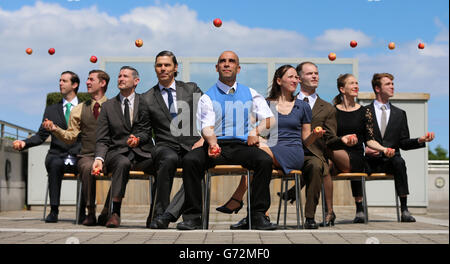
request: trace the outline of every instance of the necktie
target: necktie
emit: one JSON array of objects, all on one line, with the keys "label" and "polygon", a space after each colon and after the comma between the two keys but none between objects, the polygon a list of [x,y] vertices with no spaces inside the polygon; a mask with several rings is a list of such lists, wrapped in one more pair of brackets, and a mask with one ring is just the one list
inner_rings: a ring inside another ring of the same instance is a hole
[{"label": "necktie", "polygon": [[100,105],[97,101],[94,105],[93,110],[93,114],[95,118],[96,119],[97,119],[99,114],[99,109]]},{"label": "necktie", "polygon": [[70,114],[71,108],[71,103],[67,103],[66,106],[65,117],[67,125],[68,125],[69,121]]},{"label": "necktie", "polygon": [[303,101],[306,101],[304,102],[309,103],[309,101],[308,97],[304,97]]},{"label": "necktie", "polygon": [[229,94],[234,94],[235,92],[235,88],[233,87],[229,90]]},{"label": "necktie", "polygon": [[167,92],[168,98],[168,108],[170,113],[173,119],[174,118],[178,115],[177,114],[176,110],[173,106],[173,98],[171,90],[169,88],[165,88],[163,89]]},{"label": "necktie", "polygon": [[129,102],[129,101],[126,97],[124,100],[124,113],[125,123],[129,126],[131,127],[130,115]]},{"label": "necktie", "polygon": [[387,106],[383,105],[381,107],[382,112],[381,119],[381,127],[380,129],[381,135],[383,138],[385,133],[387,120],[386,107]]}]

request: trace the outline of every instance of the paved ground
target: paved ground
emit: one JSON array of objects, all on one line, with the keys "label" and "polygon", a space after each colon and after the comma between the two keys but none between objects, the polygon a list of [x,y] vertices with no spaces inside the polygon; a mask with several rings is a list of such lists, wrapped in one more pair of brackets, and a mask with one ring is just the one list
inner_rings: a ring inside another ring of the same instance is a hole
[{"label": "paved ground", "polygon": [[[275,231],[235,231],[229,230],[229,225],[237,222],[244,216],[244,212],[232,215],[227,215],[215,212],[214,207],[211,208],[210,223],[210,230],[186,231],[177,231],[175,222],[171,224],[168,230],[153,230],[144,228],[147,214],[147,208],[123,208],[122,219],[122,227],[115,229],[111,229],[99,226],[89,227],[74,224],[74,207],[65,207],[61,209],[59,222],[54,224],[42,222],[43,211],[41,207],[34,207],[30,210],[5,212],[0,212],[0,244],[64,244],[69,243],[92,244],[364,244],[368,243],[391,244],[449,244],[449,211],[447,207],[410,209],[417,220],[417,223],[397,223],[395,212],[392,208],[369,208],[370,223],[366,224],[353,224],[354,207],[339,207],[335,209],[337,216],[336,226],[310,230],[296,229],[295,209],[292,205],[288,207],[287,229],[281,228]],[[272,222],[276,222],[276,211],[271,211]],[[320,207],[315,221],[321,221]]]}]

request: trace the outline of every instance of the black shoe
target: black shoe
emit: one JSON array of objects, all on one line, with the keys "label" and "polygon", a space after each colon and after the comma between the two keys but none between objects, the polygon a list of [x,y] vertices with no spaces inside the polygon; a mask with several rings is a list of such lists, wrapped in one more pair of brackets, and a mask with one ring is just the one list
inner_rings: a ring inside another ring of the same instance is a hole
[{"label": "black shoe", "polygon": [[401,216],[401,222],[416,222],[415,218],[414,218],[408,210],[404,210],[406,211],[402,211]]},{"label": "black shoe", "polygon": [[86,217],[87,217],[85,213],[80,213],[78,217],[78,219],[79,219],[77,224],[81,224],[85,221]]},{"label": "black shoe", "polygon": [[334,210],[331,215],[328,214],[325,219],[325,222],[320,224],[321,227],[328,226],[334,226],[334,221],[335,223],[336,216],[334,212]]},{"label": "black shoe", "polygon": [[249,228],[248,224],[248,220],[246,216],[245,218],[241,219],[238,223],[231,225],[230,224],[230,229],[233,230],[245,230]]},{"label": "black shoe", "polygon": [[306,218],[304,225],[304,229],[318,229],[318,225],[317,224],[313,218]]},{"label": "black shoe", "polygon": [[353,221],[353,223],[365,223],[365,213],[361,211],[359,212],[357,212]]},{"label": "black shoe", "polygon": [[[237,214],[241,208],[242,208],[244,204],[243,201],[240,201],[232,197],[225,205],[221,206],[216,208],[217,211],[228,214],[232,214],[233,212]],[[230,209],[226,206],[232,202],[230,201],[235,201],[239,203],[239,206],[237,207],[238,208]]]},{"label": "black shoe", "polygon": [[151,223],[150,226],[151,229],[167,229],[170,222],[173,222],[177,220],[174,217],[168,213],[164,213],[164,214],[156,216]]},{"label": "black shoe", "polygon": [[286,192],[282,192],[284,193],[277,192],[277,194],[281,199],[286,200],[290,200],[291,205],[296,199],[296,197],[295,186],[291,188],[290,188],[286,194]]},{"label": "black shoe", "polygon": [[100,226],[106,226],[106,224],[108,220],[108,215],[109,214],[105,213],[102,212],[98,217],[97,224]]},{"label": "black shoe", "polygon": [[202,229],[202,223],[201,218],[194,218],[196,219],[192,219],[186,220],[177,224],[177,229],[180,230],[191,230]]},{"label": "black shoe", "polygon": [[279,227],[275,224],[271,223],[269,217],[263,214],[258,214],[254,216],[252,216],[252,221],[251,225],[252,229],[261,230],[274,230],[278,228]]},{"label": "black shoe", "polygon": [[51,211],[47,217],[46,216],[45,222],[48,223],[57,223],[58,221],[58,213]]}]

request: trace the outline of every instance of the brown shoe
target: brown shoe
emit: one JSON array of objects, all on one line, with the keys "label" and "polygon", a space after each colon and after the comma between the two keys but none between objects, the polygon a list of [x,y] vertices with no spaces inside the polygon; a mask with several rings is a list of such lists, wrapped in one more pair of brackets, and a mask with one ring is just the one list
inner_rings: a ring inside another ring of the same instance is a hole
[{"label": "brown shoe", "polygon": [[94,215],[90,214],[88,214],[85,219],[82,223],[82,225],[89,226],[95,226],[97,223],[96,218],[94,213]]},{"label": "brown shoe", "polygon": [[109,219],[106,224],[106,227],[113,228],[115,228],[120,226],[120,218],[118,214],[117,213],[113,213],[111,217]]}]

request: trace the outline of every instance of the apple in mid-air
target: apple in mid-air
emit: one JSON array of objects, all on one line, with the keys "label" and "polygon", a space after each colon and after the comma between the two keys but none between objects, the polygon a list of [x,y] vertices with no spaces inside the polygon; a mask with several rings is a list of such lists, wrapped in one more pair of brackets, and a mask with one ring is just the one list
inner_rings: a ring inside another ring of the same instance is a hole
[{"label": "apple in mid-air", "polygon": [[388,48],[392,50],[395,49],[395,43],[394,42],[390,42],[388,45]]},{"label": "apple in mid-air", "polygon": [[92,63],[96,63],[97,61],[97,57],[96,56],[92,56],[91,55],[90,60]]},{"label": "apple in mid-air", "polygon": [[423,43],[419,43],[418,46],[419,49],[424,49],[425,48],[425,44]]},{"label": "apple in mid-air", "polygon": [[48,51],[49,54],[52,55],[55,53],[55,49],[54,48],[50,48]]},{"label": "apple in mid-air", "polygon": [[32,54],[33,50],[31,48],[27,48],[26,51],[27,54],[30,55]]},{"label": "apple in mid-air", "polygon": [[329,53],[328,57],[330,61],[334,61],[336,58],[336,54],[332,52],[330,53]]},{"label": "apple in mid-air", "polygon": [[353,39],[350,43],[350,45],[353,49],[354,48],[357,46],[357,42],[354,40]]},{"label": "apple in mid-air", "polygon": [[138,47],[142,47],[143,45],[143,40],[142,39],[138,39],[135,41],[135,45]]},{"label": "apple in mid-air", "polygon": [[214,26],[219,27],[221,27],[222,23],[221,19],[217,18],[213,21]]}]

